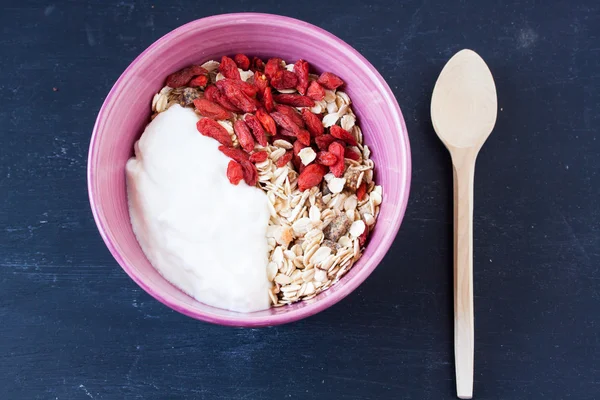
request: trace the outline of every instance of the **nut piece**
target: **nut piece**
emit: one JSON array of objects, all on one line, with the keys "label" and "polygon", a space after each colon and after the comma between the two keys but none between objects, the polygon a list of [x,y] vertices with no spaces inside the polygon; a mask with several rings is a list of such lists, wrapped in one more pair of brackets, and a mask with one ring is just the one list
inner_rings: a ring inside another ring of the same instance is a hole
[{"label": "nut piece", "polygon": [[352,222],[345,213],[342,213],[332,221],[324,230],[325,238],[334,242],[337,242],[340,237],[346,234],[352,223]]},{"label": "nut piece", "polygon": [[347,168],[347,169],[344,175],[345,181],[345,187],[350,190],[355,191],[356,191],[358,187],[358,183],[361,172],[361,171],[358,170],[353,168]]},{"label": "nut piece", "polygon": [[194,100],[200,97],[200,90],[195,88],[186,87],[182,92],[179,97],[178,101],[181,106],[184,107],[190,106],[192,105]]}]

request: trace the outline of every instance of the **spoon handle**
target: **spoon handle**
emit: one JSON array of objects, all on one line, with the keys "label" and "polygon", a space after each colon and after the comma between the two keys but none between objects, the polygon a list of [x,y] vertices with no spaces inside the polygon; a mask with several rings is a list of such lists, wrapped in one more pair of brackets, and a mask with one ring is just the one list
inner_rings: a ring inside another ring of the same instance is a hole
[{"label": "spoon handle", "polygon": [[478,150],[470,148],[459,148],[454,151],[452,157],[454,176],[454,311],[455,361],[457,396],[462,399],[471,399],[473,390],[474,338],[473,278],[473,191],[475,162]]}]

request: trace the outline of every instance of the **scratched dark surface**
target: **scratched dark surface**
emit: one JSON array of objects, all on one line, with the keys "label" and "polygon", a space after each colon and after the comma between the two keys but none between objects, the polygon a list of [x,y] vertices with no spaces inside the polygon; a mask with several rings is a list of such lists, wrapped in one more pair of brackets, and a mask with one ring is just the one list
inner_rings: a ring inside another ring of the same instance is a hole
[{"label": "scratched dark surface", "polygon": [[[600,4],[596,1],[418,1],[346,1],[340,6],[321,1],[95,1],[2,1],[0,15],[0,138],[0,399],[454,399],[451,290],[451,176],[448,156],[432,131],[428,109],[433,84],[446,59],[463,47],[475,48],[488,62],[497,80],[500,112],[496,128],[480,155],[476,174],[475,211],[476,399],[600,399],[600,139]],[[130,280],[109,254],[97,232],[88,204],[86,185],[86,155],[93,123],[107,92],[126,66],[153,41],[185,22],[212,14],[237,11],[273,12],[303,19],[333,32],[363,53],[390,83],[403,110],[411,139],[414,172],[410,203],[398,237],[384,262],[356,292],[326,312],[290,325],[264,329],[236,329],[214,326],[184,317],[155,301]]]}]

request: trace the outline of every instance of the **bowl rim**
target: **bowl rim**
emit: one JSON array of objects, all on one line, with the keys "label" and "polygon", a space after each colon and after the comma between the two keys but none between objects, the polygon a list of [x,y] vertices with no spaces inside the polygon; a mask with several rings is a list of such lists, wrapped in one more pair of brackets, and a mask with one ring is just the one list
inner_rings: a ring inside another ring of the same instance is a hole
[{"label": "bowl rim", "polygon": [[[228,13],[209,16],[194,20],[170,31],[155,41],[133,60],[119,77],[109,92],[100,109],[92,133],[89,148],[87,171],[88,195],[94,219],[100,234],[111,254],[130,278],[146,292],[157,300],[175,311],[199,320],[220,325],[246,327],[274,326],[293,322],[316,314],[336,304],[357,288],[375,269],[387,253],[396,237],[405,214],[410,192],[412,168],[410,145],[405,120],[393,92],[383,77],[368,60],[350,45],[328,31],[304,21],[289,17],[274,14],[273,13]],[[337,290],[319,300],[289,312],[258,317],[250,313],[240,313],[234,316],[224,316],[188,308],[174,300],[151,288],[123,258],[108,235],[108,228],[98,213],[99,207],[93,188],[95,159],[97,155],[95,149],[100,125],[105,113],[110,109],[113,98],[136,65],[156,48],[162,45],[178,35],[200,28],[204,29],[239,22],[241,18],[246,22],[259,22],[264,25],[281,26],[309,33],[333,44],[333,46],[359,60],[372,75],[386,101],[391,102],[391,108],[402,129],[401,154],[406,162],[402,171],[404,184],[402,196],[399,204],[395,204],[394,211],[390,217],[391,223],[377,247],[377,251],[368,259],[359,272]]]}]

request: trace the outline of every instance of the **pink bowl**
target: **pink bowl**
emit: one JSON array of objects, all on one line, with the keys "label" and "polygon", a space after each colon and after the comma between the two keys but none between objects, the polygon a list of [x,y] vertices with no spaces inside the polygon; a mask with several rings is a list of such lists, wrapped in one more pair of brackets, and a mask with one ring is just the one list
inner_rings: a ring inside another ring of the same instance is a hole
[{"label": "pink bowl", "polygon": [[[359,286],[377,266],[393,242],[405,212],[409,193],[411,168],[409,142],[402,114],[392,92],[382,77],[366,59],[342,40],[319,28],[304,22],[286,17],[265,14],[241,13],[213,16],[191,22],[163,36],[137,57],[116,82],[101,108],[92,134],[88,163],[88,188],[92,211],[101,235],[112,254],[128,275],[141,287],[160,302],[188,316],[216,324],[251,327],[283,324],[310,316],[335,304]],[[372,157],[376,164],[376,180],[383,186],[384,198],[377,224],[363,256],[348,274],[333,287],[311,300],[284,307],[246,314],[227,311],[204,305],[185,294],[165,280],[149,263],[136,240],[130,224],[126,194],[125,165],[132,152],[133,145],[149,120],[151,98],[161,89],[166,75],[188,65],[237,53],[264,57],[278,56],[288,60],[304,59],[321,71],[331,71],[344,79],[367,144],[372,150]]]}]

